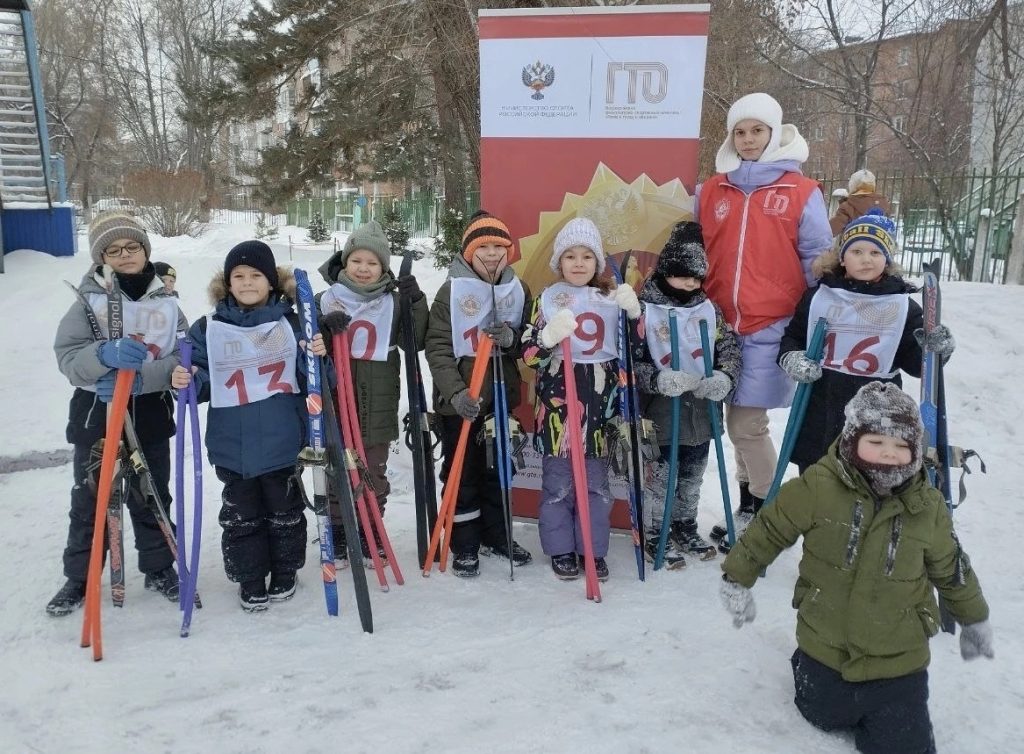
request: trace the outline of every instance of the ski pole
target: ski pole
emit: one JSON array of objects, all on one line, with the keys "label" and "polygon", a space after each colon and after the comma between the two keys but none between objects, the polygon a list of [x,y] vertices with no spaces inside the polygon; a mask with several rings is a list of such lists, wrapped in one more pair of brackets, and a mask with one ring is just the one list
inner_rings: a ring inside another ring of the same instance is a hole
[{"label": "ski pole", "polygon": [[[654,561],[654,571],[660,570],[663,566],[665,551],[667,546],[671,517],[675,499],[678,470],[678,449],[681,400],[678,395],[671,398],[671,444],[669,452],[669,474],[666,488],[661,528],[659,534],[659,540]],[[680,365],[680,358],[677,338],[678,334],[677,316],[674,309],[669,309],[668,313],[670,334],[671,352],[671,366],[672,370],[678,370]]]},{"label": "ski pole", "polygon": [[[727,532],[727,539],[730,549],[735,543],[735,529],[731,506],[728,477],[726,468],[722,438],[722,429],[717,402],[707,401],[708,414],[714,439],[719,478],[722,492]],[[703,319],[699,322],[705,377],[711,377],[713,372],[713,353],[710,343],[707,321]]]},{"label": "ski pole", "polygon": [[[510,494],[512,474],[507,400],[501,346],[496,344],[492,348],[491,356],[493,364],[492,377],[493,397],[493,411],[495,430],[496,462],[502,499],[502,508],[506,534],[510,581],[514,579],[512,516]],[[494,281],[492,279],[491,286],[493,325],[498,326],[498,315]]]},{"label": "ski pole", "polygon": [[[183,393],[179,391],[178,415],[176,445],[176,514],[178,525],[177,541],[179,573],[180,604],[183,614],[180,636],[184,638],[189,636],[192,616],[196,601],[202,526],[202,457],[196,386],[193,378]],[[191,554],[187,570],[185,565],[184,467],[184,413],[188,414],[192,444],[193,476],[193,500]],[[179,338],[181,365],[191,373],[192,341],[187,338]]]}]

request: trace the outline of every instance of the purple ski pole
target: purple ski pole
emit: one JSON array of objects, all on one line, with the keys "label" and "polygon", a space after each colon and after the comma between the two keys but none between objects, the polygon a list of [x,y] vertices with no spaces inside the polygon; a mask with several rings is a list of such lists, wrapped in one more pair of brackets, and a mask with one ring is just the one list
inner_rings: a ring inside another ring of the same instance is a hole
[{"label": "purple ski pole", "polygon": [[[183,565],[185,552],[184,529],[184,413],[187,404],[192,442],[193,474],[193,527],[191,543],[191,554],[188,570],[179,567],[180,597],[183,616],[180,634],[183,638],[189,636],[197,586],[202,526],[202,457],[196,387],[193,378],[183,395],[179,392],[176,446],[177,461],[176,490],[177,513],[179,525],[178,544],[178,562]],[[182,338],[179,342],[182,366],[191,372],[192,341]]]}]

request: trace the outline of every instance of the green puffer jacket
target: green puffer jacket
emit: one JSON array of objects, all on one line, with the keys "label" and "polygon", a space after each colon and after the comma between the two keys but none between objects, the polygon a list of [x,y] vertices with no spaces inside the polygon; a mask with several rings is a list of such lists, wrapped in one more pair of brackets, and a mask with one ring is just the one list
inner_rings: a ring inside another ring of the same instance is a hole
[{"label": "green puffer jacket", "polygon": [[931,585],[936,587],[958,622],[965,625],[987,620],[988,608],[977,578],[954,533],[951,519],[941,494],[930,486],[923,470],[888,497],[876,501],[865,478],[838,457],[836,441],[827,455],[798,478],[783,485],[775,501],[760,511],[721,566],[734,581],[749,588],[782,551],[804,536],[803,552],[792,604],[797,610],[797,644],[807,654],[841,673],[850,682],[899,677],[924,669],[930,661],[928,641],[939,629],[939,612]]},{"label": "green puffer jacket", "polygon": [[[455,257],[449,270],[449,277],[438,291],[431,306],[425,342],[425,353],[433,381],[433,410],[442,415],[456,415],[451,403],[455,395],[468,387],[475,359],[471,357],[455,358],[452,338],[451,317],[451,277],[478,277],[460,255]],[[520,404],[522,382],[517,362],[520,352],[519,338],[526,323],[526,313],[530,311],[532,299],[528,286],[522,282],[525,298],[523,320],[516,330],[517,338],[513,347],[504,351],[502,360],[506,391],[507,406],[512,409]],[[492,366],[489,364],[481,390],[481,415],[489,414],[493,401]],[[516,275],[511,267],[505,267],[497,284],[508,283]]]}]

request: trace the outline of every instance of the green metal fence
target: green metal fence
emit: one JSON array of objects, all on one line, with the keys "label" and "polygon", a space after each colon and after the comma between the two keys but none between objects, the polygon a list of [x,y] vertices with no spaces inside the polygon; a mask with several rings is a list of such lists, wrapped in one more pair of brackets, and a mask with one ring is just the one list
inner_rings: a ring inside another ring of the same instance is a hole
[{"label": "green metal fence", "polygon": [[[411,196],[380,195],[371,197],[357,197],[351,193],[332,198],[302,197],[287,204],[287,221],[289,225],[307,227],[314,213],[319,213],[330,230],[352,232],[356,221],[365,222],[372,219],[381,222],[385,211],[393,205],[398,209],[409,228],[411,236],[437,236],[437,218],[444,205],[444,197],[430,192],[421,192]],[[464,213],[467,217],[478,208],[479,192],[469,192],[466,197]]]}]

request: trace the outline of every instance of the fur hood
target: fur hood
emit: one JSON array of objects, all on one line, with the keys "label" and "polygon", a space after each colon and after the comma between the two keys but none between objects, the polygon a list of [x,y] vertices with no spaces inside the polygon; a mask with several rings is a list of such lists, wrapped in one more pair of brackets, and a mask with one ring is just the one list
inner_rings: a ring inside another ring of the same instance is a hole
[{"label": "fur hood", "polygon": [[[284,294],[294,304],[296,297],[296,284],[293,272],[290,267],[276,266],[279,284],[276,290]],[[210,303],[215,306],[228,296],[228,287],[223,270],[219,270],[214,276],[208,286],[208,295]]]}]

